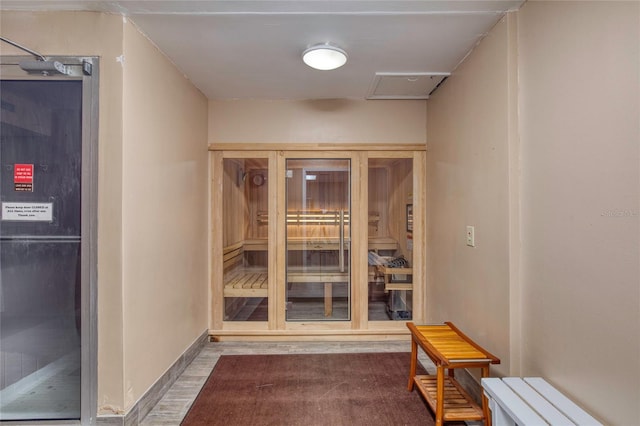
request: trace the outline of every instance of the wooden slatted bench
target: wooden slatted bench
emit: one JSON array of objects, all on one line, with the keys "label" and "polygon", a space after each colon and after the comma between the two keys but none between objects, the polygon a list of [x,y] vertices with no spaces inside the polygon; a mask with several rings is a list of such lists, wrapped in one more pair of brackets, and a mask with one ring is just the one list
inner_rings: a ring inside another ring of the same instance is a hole
[{"label": "wooden slatted bench", "polygon": [[602,424],[543,379],[539,377],[520,378],[516,377],[508,377],[504,378],[481,378],[484,395],[488,398],[494,426],[516,426],[560,425],[564,426],[577,425],[594,426]]},{"label": "wooden slatted bench", "polygon": [[[268,273],[265,268],[257,267],[249,267],[244,264],[244,242],[239,242],[230,246],[223,248],[224,288],[223,297],[268,297]],[[333,306],[332,302],[333,296],[333,283],[348,282],[349,278],[348,272],[341,272],[336,269],[312,270],[305,270],[301,268],[290,268],[286,278],[289,283],[320,283],[324,285],[324,306],[325,316],[332,316]]]},{"label": "wooden slatted bench", "polygon": [[412,290],[412,280],[409,282],[393,282],[390,278],[394,275],[402,275],[411,276],[413,272],[412,268],[408,267],[398,268],[393,268],[382,265],[377,265],[376,268],[380,274],[384,277],[385,291],[396,290]]},{"label": "wooden slatted bench", "polygon": [[324,312],[325,316],[331,316],[333,311],[333,283],[349,282],[349,272],[342,272],[337,269],[312,270],[299,268],[291,268],[287,274],[287,281],[290,283],[320,283],[324,285]]},{"label": "wooden slatted bench", "polygon": [[[245,240],[223,248],[224,288],[223,297],[268,297],[268,273],[266,269],[261,267],[249,267],[244,264],[244,252],[266,251],[268,247],[266,239]],[[336,269],[310,270],[304,271],[299,268],[290,268],[287,274],[287,282],[292,284],[301,283],[319,283],[324,285],[324,304],[325,316],[332,316],[333,283],[349,282],[349,273],[340,271]],[[369,240],[369,250],[389,250],[397,248],[397,242],[389,238],[373,238]],[[337,241],[323,240],[323,243],[314,242],[313,249],[318,250],[335,248]],[[385,289],[397,290],[402,289],[411,289],[411,283],[386,283]],[[290,244],[293,250],[303,249],[302,240],[293,239]],[[410,269],[395,269],[393,273],[412,273]],[[370,281],[374,279],[374,274],[372,271],[369,277]]]},{"label": "wooden slatted bench", "polygon": [[[411,392],[415,385],[435,414],[435,426],[442,426],[445,421],[479,421],[484,420],[486,426],[491,425],[488,403],[486,397],[482,396],[482,407],[479,407],[455,379],[453,371],[457,368],[480,368],[482,377],[489,376],[489,364],[499,364],[500,360],[467,337],[451,323],[447,322],[442,325],[416,325],[410,322],[406,324],[411,332],[412,340],[412,352],[408,388]],[[422,348],[435,365],[437,370],[436,375],[416,375],[418,345]],[[449,371],[445,377],[445,369]]]},{"label": "wooden slatted bench", "polygon": [[244,264],[244,253],[243,242],[239,243],[223,248],[224,286],[223,297],[268,297],[268,274],[266,268],[254,267],[249,267]]}]

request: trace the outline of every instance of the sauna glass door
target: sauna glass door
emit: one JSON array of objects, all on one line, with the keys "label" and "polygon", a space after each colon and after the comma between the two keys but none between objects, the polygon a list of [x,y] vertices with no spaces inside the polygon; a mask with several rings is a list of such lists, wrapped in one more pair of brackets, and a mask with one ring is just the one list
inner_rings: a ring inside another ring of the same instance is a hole
[{"label": "sauna glass door", "polygon": [[384,321],[395,320],[404,321],[413,319],[413,288],[414,244],[414,158],[370,158],[368,164],[368,183],[369,193],[368,197],[369,219],[368,230],[369,248],[368,259],[369,271],[368,294],[368,321]]},{"label": "sauna glass door", "polygon": [[350,201],[351,161],[347,159],[286,159],[286,320],[294,321],[350,320],[351,305],[350,268]]},{"label": "sauna glass door", "polygon": [[268,181],[269,167],[268,158],[223,158],[222,201],[223,206],[222,227],[216,231],[222,234],[222,268],[224,307],[224,321],[241,321],[267,322],[269,306],[268,286],[269,274],[268,268],[269,202]]}]

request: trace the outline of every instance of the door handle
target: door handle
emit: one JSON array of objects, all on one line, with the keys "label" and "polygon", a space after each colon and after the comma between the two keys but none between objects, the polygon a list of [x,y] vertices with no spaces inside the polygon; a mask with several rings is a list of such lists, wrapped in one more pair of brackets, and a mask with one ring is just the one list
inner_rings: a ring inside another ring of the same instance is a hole
[{"label": "door handle", "polygon": [[344,272],[345,268],[344,261],[344,210],[340,210],[340,214],[339,237],[339,268],[340,272]]}]

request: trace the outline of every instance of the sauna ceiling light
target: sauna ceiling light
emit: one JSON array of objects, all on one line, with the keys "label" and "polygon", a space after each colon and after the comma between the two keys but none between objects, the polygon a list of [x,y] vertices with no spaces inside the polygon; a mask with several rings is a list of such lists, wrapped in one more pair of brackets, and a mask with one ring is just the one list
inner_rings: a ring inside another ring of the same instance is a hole
[{"label": "sauna ceiling light", "polygon": [[344,65],[347,60],[347,55],[345,51],[337,47],[327,43],[317,44],[306,49],[303,53],[302,57],[305,64],[315,69],[322,70],[331,70],[336,69]]}]

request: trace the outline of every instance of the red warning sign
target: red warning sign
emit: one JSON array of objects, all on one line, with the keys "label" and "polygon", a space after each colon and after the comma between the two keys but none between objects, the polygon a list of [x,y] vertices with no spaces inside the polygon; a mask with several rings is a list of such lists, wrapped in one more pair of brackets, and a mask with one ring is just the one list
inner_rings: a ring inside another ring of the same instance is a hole
[{"label": "red warning sign", "polygon": [[14,185],[15,191],[21,191],[33,192],[33,174],[34,168],[33,164],[14,164]]}]

